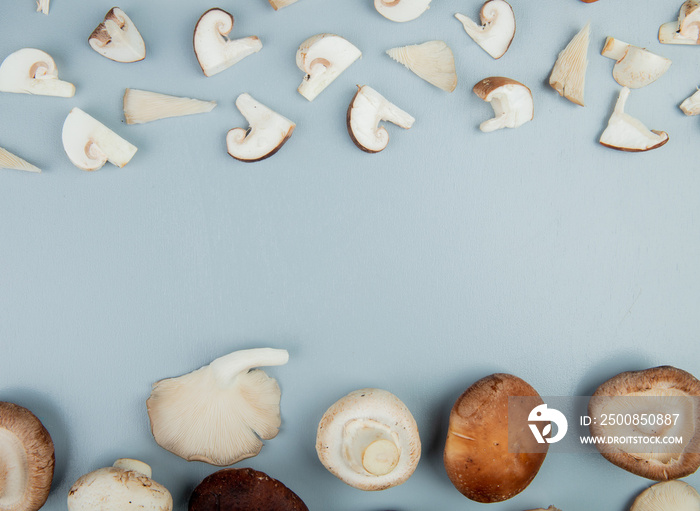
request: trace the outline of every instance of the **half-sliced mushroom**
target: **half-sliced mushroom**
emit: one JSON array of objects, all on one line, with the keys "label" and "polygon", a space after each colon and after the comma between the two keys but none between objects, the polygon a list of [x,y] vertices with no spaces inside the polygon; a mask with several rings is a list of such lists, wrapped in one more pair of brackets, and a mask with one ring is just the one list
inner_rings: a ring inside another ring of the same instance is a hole
[{"label": "half-sliced mushroom", "polygon": [[453,92],[457,85],[457,78],[453,53],[446,43],[436,40],[417,45],[410,45],[391,49],[386,52],[391,58],[402,64],[421,78],[439,88],[448,92]]},{"label": "half-sliced mushroom", "polygon": [[40,169],[21,158],[0,147],[0,168],[27,171],[37,173],[41,173]]},{"label": "half-sliced mushroom", "polygon": [[665,481],[651,486],[638,495],[631,507],[630,511],[700,511],[700,494],[690,485],[682,481]]},{"label": "half-sliced mushroom", "polygon": [[233,40],[229,40],[228,35],[234,27],[234,19],[232,15],[220,8],[213,8],[204,13],[197,22],[194,33],[194,51],[204,74],[209,77],[221,72],[248,56],[261,50],[263,45],[257,35]]},{"label": "half-sliced mushroom", "polygon": [[481,26],[465,15],[457,13],[455,17],[462,23],[465,31],[479,46],[495,59],[502,57],[508,49],[514,37],[516,29],[515,17],[512,7],[504,0],[488,0],[482,7],[480,14]]},{"label": "half-sliced mushroom", "polygon": [[114,6],[106,15],[104,19],[91,34],[88,41],[91,48],[101,55],[113,61],[128,63],[143,60],[146,55],[146,47],[143,39],[133,22],[120,8]]},{"label": "half-sliced mushroom", "polygon": [[133,157],[138,149],[101,123],[77,107],[71,110],[64,122],[62,133],[63,146],[69,158],[74,165],[81,169],[90,171],[100,169],[107,161],[119,167],[125,166]]},{"label": "half-sliced mushroom", "polygon": [[166,118],[183,116],[209,112],[218,105],[213,101],[204,101],[190,98],[173,96],[149,91],[126,88],[123,100],[123,109],[127,124],[140,124]]},{"label": "half-sliced mushroom", "polygon": [[688,116],[692,116],[700,114],[700,89],[694,93],[694,94],[687,98],[681,103],[680,107],[683,112]]},{"label": "half-sliced mushroom", "polygon": [[584,107],[584,98],[585,78],[588,61],[587,54],[589,45],[590,33],[590,23],[587,23],[574,37],[568,44],[559,54],[549,79],[549,84],[562,96],[576,104]]},{"label": "half-sliced mushroom", "polygon": [[305,76],[297,91],[308,100],[311,101],[355,61],[361,57],[361,51],[351,43],[342,37],[332,34],[323,33],[310,37],[301,44],[296,54],[296,63],[299,69],[305,72]]},{"label": "half-sliced mushroom", "polygon": [[658,36],[660,42],[666,44],[679,44],[696,45],[700,44],[700,0],[687,0],[681,5],[679,16],[677,22],[671,22],[661,25]]},{"label": "half-sliced mushroom", "polygon": [[72,97],[75,93],[75,88],[73,84],[58,79],[58,69],[52,57],[44,51],[32,48],[23,48],[7,56],[0,66],[0,92],[7,92],[64,97]]},{"label": "half-sliced mushroom", "polygon": [[619,94],[615,107],[606,127],[599,140],[600,144],[614,149],[631,152],[639,152],[653,149],[663,146],[670,138],[666,132],[647,129],[645,125],[637,119],[624,112],[625,105],[630,94],[630,88],[623,87]]},{"label": "half-sliced mushroom", "polygon": [[288,6],[298,1],[299,0],[269,0],[269,2],[275,10]]},{"label": "half-sliced mushroom", "polygon": [[404,22],[411,21],[417,18],[429,8],[431,0],[374,0],[375,9],[383,16],[391,21],[400,22]]},{"label": "half-sliced mushroom", "polygon": [[387,121],[405,129],[410,129],[415,121],[413,117],[390,102],[375,90],[368,86],[358,86],[358,90],[349,105],[346,118],[347,127],[351,138],[357,147],[368,153],[375,153],[381,151],[387,146],[389,139],[389,134],[383,126],[379,126],[380,122]]},{"label": "half-sliced mushroom", "polygon": [[474,86],[473,91],[483,100],[490,103],[494,111],[495,117],[480,124],[479,129],[484,132],[490,132],[504,128],[516,128],[534,118],[534,102],[530,89],[518,81],[503,77],[490,77],[482,80]]},{"label": "half-sliced mushroom", "polygon": [[667,71],[671,64],[670,60],[642,48],[637,47],[608,36],[601,55],[617,61],[613,69],[613,77],[622,87],[641,88],[657,80]]},{"label": "half-sliced mushroom", "polygon": [[49,10],[50,0],[37,0],[37,12],[41,12],[46,15],[50,14],[49,13]]},{"label": "half-sliced mushroom", "polygon": [[249,124],[249,128],[235,128],[228,131],[226,138],[226,142],[229,155],[238,160],[246,162],[255,162],[268,158],[277,152],[291,136],[296,124],[257,101],[245,92],[237,97],[236,106]]}]

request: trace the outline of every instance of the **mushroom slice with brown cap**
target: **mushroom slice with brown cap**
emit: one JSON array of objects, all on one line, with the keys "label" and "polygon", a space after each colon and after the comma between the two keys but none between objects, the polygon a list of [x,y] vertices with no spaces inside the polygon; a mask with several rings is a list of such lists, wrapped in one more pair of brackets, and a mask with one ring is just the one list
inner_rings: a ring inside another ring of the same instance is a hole
[{"label": "mushroom slice with brown cap", "polygon": [[216,511],[220,510],[235,511],[308,511],[307,505],[291,490],[279,481],[262,472],[249,468],[229,468],[215,472],[204,479],[194,490],[190,497],[188,511]]},{"label": "mushroom slice with brown cap", "polygon": [[127,88],[124,95],[123,102],[124,113],[127,124],[140,124],[166,118],[183,116],[209,112],[218,105],[213,101],[204,101],[196,99],[174,96],[142,90]]},{"label": "mushroom slice with brown cap", "polygon": [[387,121],[409,130],[415,121],[413,117],[390,102],[375,90],[366,85],[358,86],[358,90],[349,105],[346,118],[347,127],[351,138],[357,147],[368,153],[375,153],[382,150],[387,146],[389,139],[389,134],[383,126],[379,126],[380,121]]},{"label": "mushroom slice with brown cap", "polygon": [[[655,480],[666,480],[684,477],[693,473],[700,467],[700,381],[685,371],[669,366],[663,366],[645,370],[621,373],[600,385],[589,401],[588,411],[591,418],[637,416],[638,421],[593,421],[590,426],[591,434],[596,437],[635,438],[636,442],[617,442],[596,445],[601,454],[610,462],[637,475]],[[666,438],[672,438],[675,442],[668,442]]]},{"label": "mushroom slice with brown cap", "polygon": [[21,158],[0,147],[0,168],[9,169],[22,170],[36,173],[40,173],[42,169],[40,169]]},{"label": "mushroom slice with brown cap", "polygon": [[0,92],[7,92],[64,97],[72,97],[75,93],[75,88],[73,84],[58,79],[58,70],[52,57],[44,51],[32,48],[23,48],[7,56],[0,66]]},{"label": "mushroom slice with brown cap", "polygon": [[687,116],[692,116],[700,114],[700,89],[694,93],[694,94],[687,98],[681,103],[680,108]]},{"label": "mushroom slice with brown cap", "polygon": [[113,61],[128,63],[143,60],[147,54],[143,38],[130,18],[119,7],[113,7],[106,15],[103,22],[99,24],[89,37],[88,41],[91,48],[101,55]]},{"label": "mushroom slice with brown cap", "polygon": [[299,69],[305,72],[305,76],[297,91],[307,99],[311,101],[353,63],[363,55],[360,50],[347,40],[337,35],[324,33],[310,37],[301,44],[296,54],[296,63]]},{"label": "mushroom slice with brown cap", "polygon": [[587,57],[590,35],[590,23],[587,23],[574,37],[565,48],[559,54],[549,79],[549,84],[562,96],[576,104],[584,107],[584,96],[585,78],[588,61]]},{"label": "mushroom slice with brown cap", "polygon": [[491,132],[503,128],[516,128],[533,119],[534,115],[534,103],[530,89],[521,83],[505,77],[488,77],[477,83],[472,91],[485,101],[490,103],[495,113],[495,117],[483,122],[479,127],[482,132]]},{"label": "mushroom slice with brown cap", "polygon": [[629,511],[700,511],[700,494],[690,485],[682,481],[665,481],[654,485],[648,488],[638,495]]},{"label": "mushroom slice with brown cap", "polygon": [[661,25],[658,36],[659,42],[666,44],[679,44],[696,45],[700,44],[700,0],[686,0],[681,7],[677,22],[671,22]]},{"label": "mushroom slice with brown cap", "polygon": [[77,107],[72,109],[64,122],[62,133],[63,146],[71,162],[77,167],[84,170],[98,170],[108,161],[120,168],[126,165],[133,157],[136,152],[137,148],[95,119]]},{"label": "mushroom slice with brown cap", "polygon": [[613,68],[613,77],[622,87],[641,88],[655,81],[667,72],[671,64],[670,60],[646,50],[608,36],[601,55],[617,61]]},{"label": "mushroom slice with brown cap", "polygon": [[269,0],[269,2],[275,10],[279,10],[279,9],[290,5],[298,1],[299,0]]},{"label": "mushroom slice with brown cap", "polygon": [[194,51],[204,74],[209,77],[221,72],[237,63],[244,58],[262,49],[262,44],[258,36],[253,36],[232,40],[227,37],[234,25],[234,17],[223,9],[213,8],[204,13],[197,22],[194,33]]},{"label": "mushroom slice with brown cap", "polygon": [[228,131],[226,138],[226,142],[229,155],[240,161],[249,162],[255,162],[268,158],[277,152],[291,136],[297,124],[270,109],[257,101],[245,92],[237,97],[236,106],[249,124],[249,129],[235,128]]},{"label": "mushroom slice with brown cap", "polygon": [[663,146],[669,139],[667,132],[647,129],[645,125],[637,119],[624,112],[625,105],[630,93],[630,88],[623,87],[620,93],[613,112],[604,131],[599,140],[600,144],[618,150],[632,152],[642,152]]},{"label": "mushroom slice with brown cap", "polygon": [[465,15],[457,13],[455,17],[463,24],[464,29],[471,38],[490,55],[496,59],[502,57],[508,49],[514,37],[516,29],[515,17],[512,7],[505,0],[488,0],[482,7],[480,14],[481,26]]},{"label": "mushroom slice with brown cap", "polygon": [[429,8],[431,0],[374,0],[375,9],[383,16],[391,21],[400,22],[404,22],[411,21],[417,18]]},{"label": "mushroom slice with brown cap", "polygon": [[334,475],[349,485],[362,490],[374,491],[387,489],[405,482],[415,470],[421,456],[421,444],[416,423],[406,405],[393,394],[383,389],[366,388],[354,391],[334,403],[324,414],[317,429],[316,450],[321,463]]},{"label": "mushroom slice with brown cap", "polygon": [[37,0],[37,12],[41,12],[46,15],[50,14],[49,13],[49,10],[50,0]]},{"label": "mushroom slice with brown cap", "polygon": [[38,418],[27,409],[12,403],[0,402],[0,511],[35,511],[41,508],[48,497],[53,477],[55,460],[53,443],[49,434]]},{"label": "mushroom slice with brown cap", "polygon": [[457,77],[455,67],[454,56],[450,48],[442,41],[437,40],[426,42],[422,44],[392,48],[386,52],[392,59],[402,64],[421,78],[439,88],[448,92],[453,92],[457,85]]},{"label": "mushroom slice with brown cap", "polygon": [[224,466],[257,455],[263,446],[261,439],[271,439],[277,435],[281,422],[279,405],[281,393],[277,381],[255,367],[284,365],[288,360],[288,351],[279,349],[261,348],[237,351],[217,359],[202,368],[179,377],[161,380],[154,384],[147,405],[153,435],[157,443],[167,450],[189,461],[202,461],[213,465]]}]

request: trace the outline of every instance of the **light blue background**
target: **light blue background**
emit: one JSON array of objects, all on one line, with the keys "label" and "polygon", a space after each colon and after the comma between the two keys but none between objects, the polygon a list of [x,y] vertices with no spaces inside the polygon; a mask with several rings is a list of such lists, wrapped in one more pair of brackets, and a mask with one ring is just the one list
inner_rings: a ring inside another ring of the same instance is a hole
[{"label": "light blue background", "polygon": [[[442,467],[442,449],[452,402],[474,381],[496,371],[522,376],[543,395],[586,395],[618,372],[670,363],[700,376],[700,176],[697,152],[700,120],[685,117],[677,107],[700,83],[700,48],[659,45],[655,37],[660,23],[676,19],[681,1],[512,0],[518,31],[507,55],[496,62],[467,37],[453,13],[477,17],[481,1],[435,2],[417,21],[399,25],[380,17],[369,0],[303,0],[276,13],[265,0],[228,1],[218,4],[236,17],[233,36],[259,35],[264,49],[215,77],[204,78],[192,51],[192,30],[201,13],[214,5],[201,0],[125,1],[119,4],[138,26],[149,50],[143,62],[119,65],[90,50],[86,39],[113,4],[105,1],[52,0],[49,16],[34,12],[32,0],[3,1],[0,7],[0,58],[24,46],[44,49],[56,59],[61,77],[78,87],[72,100],[0,93],[0,145],[45,169],[41,176],[0,169],[0,399],[28,406],[42,419],[56,441],[57,475],[46,510],[64,509],[68,489],[81,474],[111,464],[117,457],[136,457],[152,465],[155,479],[170,489],[181,511],[193,487],[216,468],[184,461],[160,448],[151,437],[145,405],[153,381],[189,372],[232,350],[266,345],[290,350],[290,364],[268,370],[282,385],[282,430],[256,457],[239,464],[265,471],[296,491],[313,511],[447,510],[484,508],[454,491]],[[314,448],[316,425],[327,407],[347,392],[372,385],[395,392],[415,414],[423,442],[423,457],[414,476],[404,485],[379,493],[365,493],[345,485],[320,466]],[[492,511],[516,511],[554,504],[566,511],[623,510],[651,482],[625,472],[596,455],[550,455],[530,488],[510,501],[489,506]],[[651,128],[669,132],[669,144],[646,154],[620,153],[597,144],[620,88],[611,77],[613,62],[598,55],[608,34],[672,58],[671,70],[656,83],[632,93],[626,110]],[[88,173],[71,166],[59,137],[64,118],[74,105],[85,110],[140,148],[129,166]],[[225,133],[245,123],[232,102],[243,91],[298,123],[293,136],[276,156],[254,165],[237,162],[226,154]],[[417,119],[411,131],[391,127],[387,150],[371,156],[354,147],[345,129],[345,112],[357,84],[369,84]],[[363,50],[363,57],[310,104],[295,91],[303,76],[294,63],[298,43],[321,31],[341,34]],[[518,129],[482,134],[477,127],[493,110],[470,91],[475,82],[492,75],[510,76],[532,88],[536,119]],[[211,114],[126,126],[120,104],[126,86],[219,101]],[[442,38],[454,50],[460,83],[451,95],[428,85],[383,53],[388,48]],[[546,83],[557,54],[589,19],[592,27],[585,109],[560,98]],[[700,487],[698,474],[686,480]]]}]

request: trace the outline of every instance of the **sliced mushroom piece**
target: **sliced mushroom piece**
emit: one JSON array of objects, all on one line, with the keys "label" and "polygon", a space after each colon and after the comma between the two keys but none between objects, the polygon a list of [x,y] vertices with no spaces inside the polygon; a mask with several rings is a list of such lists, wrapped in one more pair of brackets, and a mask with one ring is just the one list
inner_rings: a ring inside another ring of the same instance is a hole
[{"label": "sliced mushroom piece", "polygon": [[37,0],[37,12],[42,12],[43,14],[48,15],[49,13],[49,8],[50,0]]},{"label": "sliced mushroom piece", "polygon": [[75,88],[73,84],[58,79],[58,69],[52,57],[47,53],[41,50],[30,48],[23,48],[7,56],[0,66],[0,92],[6,92],[65,97],[72,97],[75,93]]},{"label": "sliced mushroom piece", "polygon": [[382,150],[387,146],[389,139],[389,134],[383,126],[379,126],[380,122],[387,121],[405,129],[410,129],[415,121],[413,117],[390,102],[375,90],[368,86],[358,86],[358,90],[348,108],[346,119],[347,128],[351,138],[357,147],[368,153],[376,153]]},{"label": "sliced mushroom piece", "polygon": [[183,116],[209,112],[218,105],[215,101],[204,101],[190,98],[173,96],[149,91],[126,88],[123,100],[123,109],[127,124],[140,124],[166,118]]},{"label": "sliced mushroom piece", "polygon": [[547,508],[541,508],[530,510],[531,511],[561,511],[561,510],[552,505]]},{"label": "sliced mushroom piece", "polygon": [[226,466],[258,454],[263,446],[261,439],[271,439],[277,435],[281,422],[279,405],[281,394],[277,381],[256,367],[284,365],[288,360],[288,351],[278,349],[260,348],[237,351],[217,359],[202,368],[179,377],[160,380],[154,384],[147,405],[153,436],[161,447],[189,461],[202,461],[213,465]]},{"label": "sliced mushroom piece", "polygon": [[269,2],[275,10],[278,10],[282,8],[290,5],[298,1],[299,0],[269,0]]},{"label": "sliced mushroom piece", "polygon": [[48,497],[53,477],[55,461],[53,442],[48,432],[37,417],[27,409],[12,403],[0,402],[0,511],[37,511],[43,506]]},{"label": "sliced mushroom piece", "polygon": [[296,124],[257,101],[245,92],[237,97],[236,106],[249,124],[249,128],[235,128],[228,131],[226,138],[227,149],[230,156],[240,161],[249,162],[256,162],[267,158],[275,154],[286,142],[291,136],[295,128]]},{"label": "sliced mushroom piece", "polygon": [[641,88],[657,80],[669,69],[671,63],[669,59],[655,54],[645,49],[623,42],[612,37],[608,37],[600,54],[617,61],[613,69],[613,76],[617,83],[624,87],[635,88]]},{"label": "sliced mushroom piece", "polygon": [[[592,435],[598,437],[612,437],[613,443],[595,444],[599,451],[608,461],[634,474],[654,480],[669,480],[687,476],[695,472],[700,466],[700,381],[687,372],[670,366],[662,366],[639,371],[623,372],[600,385],[589,401],[588,411],[590,417],[621,417],[637,415],[639,420],[593,421],[589,427]],[[615,438],[635,438],[636,441],[615,442]],[[675,442],[668,442],[666,438],[672,438]]]},{"label": "sliced mushroom piece", "polygon": [[690,485],[682,481],[665,481],[651,486],[638,495],[629,511],[700,511],[700,494]]},{"label": "sliced mushroom piece", "polygon": [[473,92],[483,100],[490,103],[494,111],[495,117],[483,122],[479,127],[482,132],[490,132],[504,128],[516,128],[533,119],[534,115],[534,104],[531,90],[521,83],[506,77],[488,77],[474,85]]},{"label": "sliced mushroom piece", "polygon": [[383,16],[388,19],[395,22],[404,22],[411,21],[417,18],[429,8],[431,0],[374,0],[375,9]]},{"label": "sliced mushroom piece", "polygon": [[305,72],[305,76],[297,91],[308,100],[311,101],[362,55],[361,51],[351,43],[342,37],[326,33],[313,36],[302,43],[296,54],[296,63],[299,69]]},{"label": "sliced mushroom piece", "polygon": [[678,21],[662,24],[659,30],[658,38],[661,43],[668,44],[679,44],[696,45],[700,44],[700,0],[687,0],[681,6]]},{"label": "sliced mushroom piece", "polygon": [[319,459],[328,470],[344,482],[358,489],[370,491],[383,490],[403,483],[412,475],[420,459],[421,447],[417,424],[406,405],[395,395],[385,390],[372,388],[365,388],[350,393],[333,404],[324,414],[317,429],[316,448]]},{"label": "sliced mushroom piece", "polygon": [[421,78],[439,88],[448,92],[453,92],[457,85],[457,78],[453,53],[446,43],[436,40],[417,45],[404,46],[390,49],[386,53],[393,59],[402,64]]},{"label": "sliced mushroom piece", "polygon": [[77,107],[72,109],[64,122],[62,133],[63,146],[71,162],[78,168],[89,171],[100,169],[107,161],[121,168],[131,160],[138,149],[101,123]]},{"label": "sliced mushroom piece", "polygon": [[21,158],[0,147],[0,168],[28,171],[36,173],[40,173],[42,169],[40,169]]},{"label": "sliced mushroom piece", "polygon": [[681,110],[688,116],[692,116],[700,114],[700,89],[692,95],[683,101],[680,106]]},{"label": "sliced mushroom piece", "polygon": [[508,49],[514,37],[516,29],[515,17],[512,7],[504,0],[488,0],[482,7],[480,14],[481,26],[465,15],[457,13],[455,17],[462,23],[465,31],[479,46],[495,59],[502,57]]},{"label": "sliced mushroom piece", "polygon": [[146,55],[146,47],[143,39],[133,22],[120,8],[114,6],[106,15],[103,22],[99,24],[89,37],[88,41],[91,48],[101,55],[113,61],[128,63],[143,60]]},{"label": "sliced mushroom piece", "polygon": [[665,144],[669,138],[667,132],[647,129],[641,121],[624,112],[625,105],[630,94],[630,88],[624,87],[619,94],[614,110],[599,141],[603,145],[614,149],[631,152],[640,152],[658,148]]},{"label": "sliced mushroom piece", "polygon": [[237,63],[246,57],[261,50],[263,45],[257,36],[252,36],[231,40],[227,37],[234,25],[234,19],[232,15],[220,8],[214,8],[205,12],[197,22],[194,33],[194,51],[204,74],[209,77],[221,72]]},{"label": "sliced mushroom piece", "polygon": [[584,107],[584,98],[585,78],[588,61],[587,54],[589,45],[590,33],[590,23],[587,23],[574,37],[563,50],[559,54],[549,79],[549,84],[562,96],[576,104]]}]

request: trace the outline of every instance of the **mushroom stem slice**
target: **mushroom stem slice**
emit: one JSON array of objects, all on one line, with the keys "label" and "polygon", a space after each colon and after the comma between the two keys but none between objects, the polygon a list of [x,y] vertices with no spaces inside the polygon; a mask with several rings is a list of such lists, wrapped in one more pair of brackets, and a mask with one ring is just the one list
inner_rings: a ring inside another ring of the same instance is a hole
[{"label": "mushroom stem slice", "polygon": [[631,507],[630,511],[700,511],[700,494],[690,485],[682,481],[673,481],[666,481],[655,484],[648,488],[638,495]]},{"label": "mushroom stem slice", "polygon": [[429,8],[431,0],[374,0],[375,9],[383,16],[391,21],[400,22],[404,22],[411,21],[417,18]]},{"label": "mushroom stem slice", "polygon": [[0,66],[0,92],[7,92],[63,97],[72,97],[75,93],[75,88],[73,84],[58,79],[58,70],[52,57],[45,52],[32,48],[23,48],[7,56]]},{"label": "mushroom stem slice", "polygon": [[655,54],[645,49],[637,47],[608,36],[601,55],[617,61],[613,69],[613,77],[622,87],[641,88],[653,82],[659,78],[667,71],[671,64],[669,59]]},{"label": "mushroom stem slice", "polygon": [[534,115],[534,104],[531,90],[521,83],[509,78],[499,77],[488,77],[477,83],[472,91],[485,101],[490,103],[494,111],[495,117],[483,122],[479,127],[482,132],[490,132],[504,128],[516,128],[533,119]]},{"label": "mushroom stem slice", "polygon": [[677,22],[671,22],[661,25],[658,37],[660,42],[666,44],[677,44],[696,45],[700,44],[700,0],[686,0],[681,7]]},{"label": "mushroom stem slice", "polygon": [[457,13],[455,17],[461,22],[468,35],[483,49],[495,59],[502,57],[508,49],[514,37],[516,28],[515,17],[512,7],[504,0],[488,0],[482,7],[480,15],[482,25],[479,25],[465,15]]},{"label": "mushroom stem slice", "polygon": [[668,141],[669,137],[665,132],[647,129],[642,122],[623,111],[630,93],[630,88],[624,87],[619,94],[613,113],[609,120],[606,128],[600,137],[600,143],[605,146],[624,151],[635,152],[646,151],[660,147]]},{"label": "mushroom stem slice", "polygon": [[49,13],[49,8],[50,0],[37,0],[37,12],[42,12],[43,14],[48,15]]},{"label": "mushroom stem slice", "polygon": [[692,95],[683,101],[680,106],[681,110],[688,116],[692,116],[700,114],[700,89]]},{"label": "mushroom stem slice", "polygon": [[194,35],[194,51],[204,74],[209,77],[221,72],[237,63],[244,58],[262,49],[262,43],[256,35],[233,40],[229,40],[228,35],[234,27],[234,19],[232,15],[220,8],[213,8],[204,13],[196,24]]},{"label": "mushroom stem slice", "polygon": [[451,93],[457,86],[457,79],[454,56],[450,48],[442,41],[436,40],[417,45],[392,48],[386,52],[392,59],[402,64],[421,78],[439,88]]},{"label": "mushroom stem slice", "polygon": [[568,44],[559,54],[549,79],[549,84],[562,96],[576,104],[584,107],[584,98],[585,78],[588,61],[587,57],[590,35],[590,23],[587,23],[574,37]]},{"label": "mushroom stem slice", "polygon": [[0,147],[0,168],[20,170],[37,173],[41,173],[41,169],[40,169],[21,158]]},{"label": "mushroom stem slice", "polygon": [[305,76],[297,91],[308,100],[311,101],[362,55],[361,51],[347,40],[337,35],[324,33],[313,36],[302,43],[299,48],[296,55],[296,63],[299,69],[305,72]]},{"label": "mushroom stem slice", "polygon": [[101,55],[113,61],[129,63],[143,60],[146,55],[145,42],[131,19],[119,7],[113,7],[106,15],[103,22],[92,32],[88,41],[91,48]]},{"label": "mushroom stem slice", "polygon": [[278,10],[282,8],[290,5],[298,1],[299,0],[269,0],[269,2],[275,10]]},{"label": "mushroom stem slice", "polygon": [[124,95],[123,102],[124,113],[127,124],[140,124],[166,118],[183,116],[209,112],[217,106],[216,102],[173,96],[142,90],[127,88]]}]

